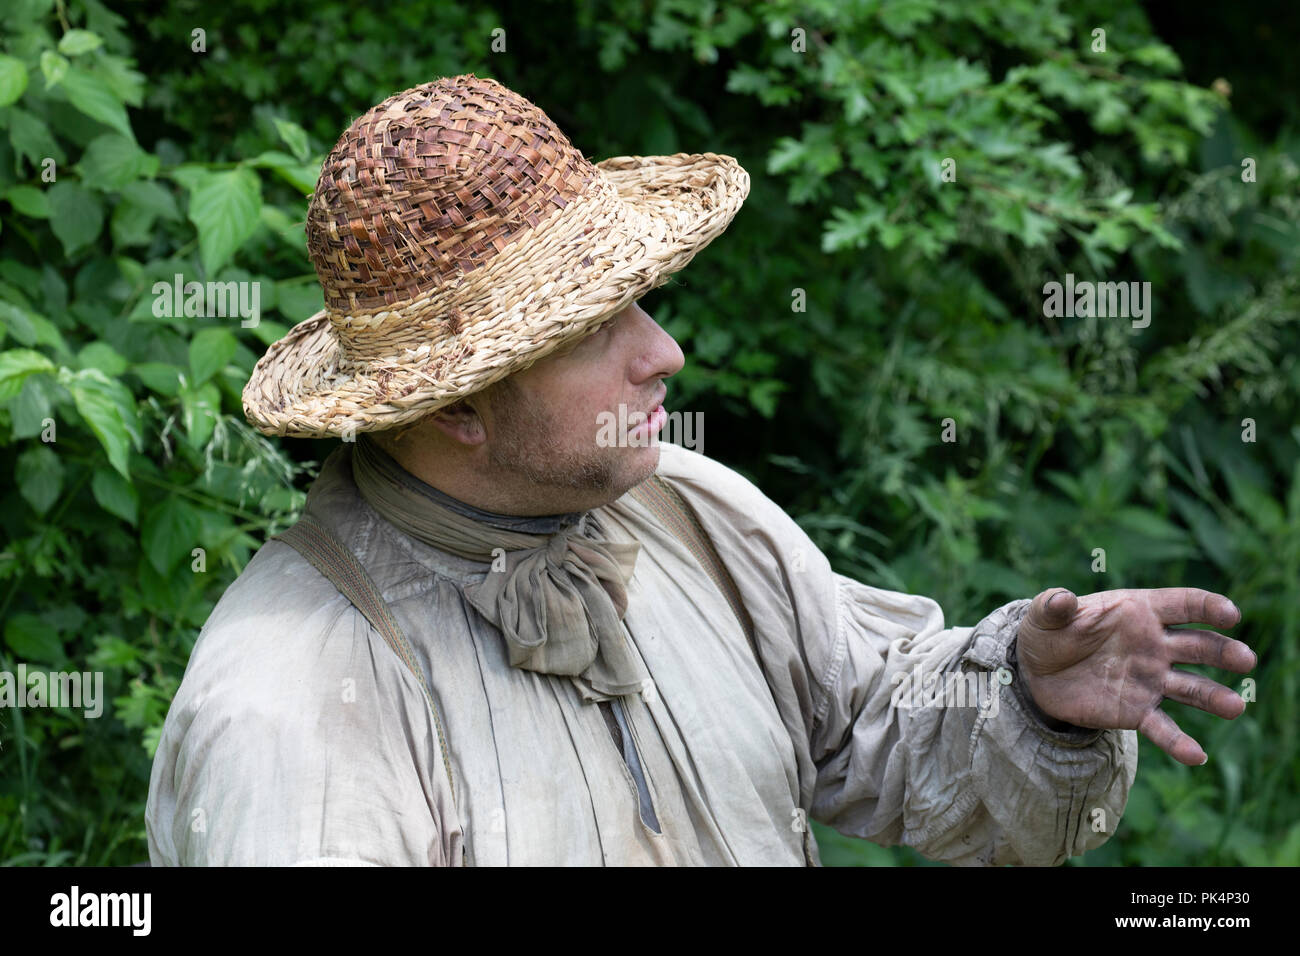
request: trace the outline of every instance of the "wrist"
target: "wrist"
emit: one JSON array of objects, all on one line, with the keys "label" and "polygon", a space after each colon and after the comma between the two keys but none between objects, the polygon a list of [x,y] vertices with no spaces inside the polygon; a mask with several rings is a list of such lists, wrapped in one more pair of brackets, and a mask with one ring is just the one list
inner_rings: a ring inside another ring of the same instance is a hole
[{"label": "wrist", "polygon": [[1051,730],[1059,732],[1064,731],[1085,730],[1069,722],[1060,720],[1046,713],[1039,704],[1034,694],[1032,676],[1020,666],[1017,652],[1018,634],[1008,647],[1007,659],[1013,674],[1013,679],[1020,684],[1023,692],[1021,696],[1036,718]]}]

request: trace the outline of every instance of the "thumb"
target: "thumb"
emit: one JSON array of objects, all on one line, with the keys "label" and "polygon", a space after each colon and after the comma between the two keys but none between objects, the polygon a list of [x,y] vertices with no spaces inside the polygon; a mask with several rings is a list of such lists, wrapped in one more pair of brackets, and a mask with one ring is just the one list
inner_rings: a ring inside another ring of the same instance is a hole
[{"label": "thumb", "polygon": [[1043,630],[1056,630],[1067,626],[1073,619],[1078,607],[1077,597],[1069,589],[1060,588],[1046,590],[1038,595],[1031,604],[1027,617],[1031,624]]}]

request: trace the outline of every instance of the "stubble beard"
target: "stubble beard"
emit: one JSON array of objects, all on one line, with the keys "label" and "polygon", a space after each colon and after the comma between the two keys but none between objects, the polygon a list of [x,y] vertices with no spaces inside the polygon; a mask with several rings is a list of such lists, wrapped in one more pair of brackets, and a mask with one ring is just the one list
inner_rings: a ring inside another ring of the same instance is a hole
[{"label": "stubble beard", "polygon": [[489,444],[489,462],[495,469],[533,487],[570,490],[615,498],[653,473],[653,466],[629,473],[628,449],[616,447],[600,447],[595,444],[596,426],[593,420],[591,435],[593,441],[590,447],[574,447],[565,443],[554,425],[555,418],[537,403],[509,387],[497,389],[491,397],[496,432]]}]

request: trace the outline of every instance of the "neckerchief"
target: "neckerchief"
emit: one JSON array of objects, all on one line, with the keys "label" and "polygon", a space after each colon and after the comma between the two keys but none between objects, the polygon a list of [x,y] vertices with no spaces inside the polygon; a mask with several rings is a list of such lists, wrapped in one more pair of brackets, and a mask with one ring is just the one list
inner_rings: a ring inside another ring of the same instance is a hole
[{"label": "neckerchief", "polygon": [[435,548],[490,566],[481,582],[464,586],[465,598],[501,632],[507,644],[512,667],[572,678],[587,701],[641,692],[650,676],[631,648],[621,623],[627,608],[626,582],[631,578],[640,544],[609,539],[591,511],[558,517],[552,533],[529,533],[508,528],[530,523],[513,516],[494,516],[459,502],[454,509],[439,499],[454,501],[406,471],[363,433],[353,445],[352,473],[359,492],[380,515],[404,533]]}]

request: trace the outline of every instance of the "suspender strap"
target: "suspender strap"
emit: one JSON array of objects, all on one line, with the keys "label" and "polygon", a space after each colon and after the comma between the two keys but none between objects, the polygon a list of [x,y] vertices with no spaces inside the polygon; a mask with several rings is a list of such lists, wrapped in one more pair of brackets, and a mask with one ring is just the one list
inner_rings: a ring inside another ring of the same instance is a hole
[{"label": "suspender strap", "polygon": [[343,593],[381,634],[390,647],[417,679],[433,716],[443,763],[451,786],[453,806],[456,802],[453,770],[447,754],[446,739],[438,709],[411,646],[372,579],[354,555],[330,529],[309,514],[304,513],[297,523],[270,540],[279,539],[297,550]]},{"label": "suspender strap", "polygon": [[752,621],[739,595],[739,591],[694,511],[678,492],[656,473],[630,491],[631,495],[647,507],[663,525],[684,543],[705,570],[726,599],[746,636],[757,660],[758,655],[753,630]]}]

